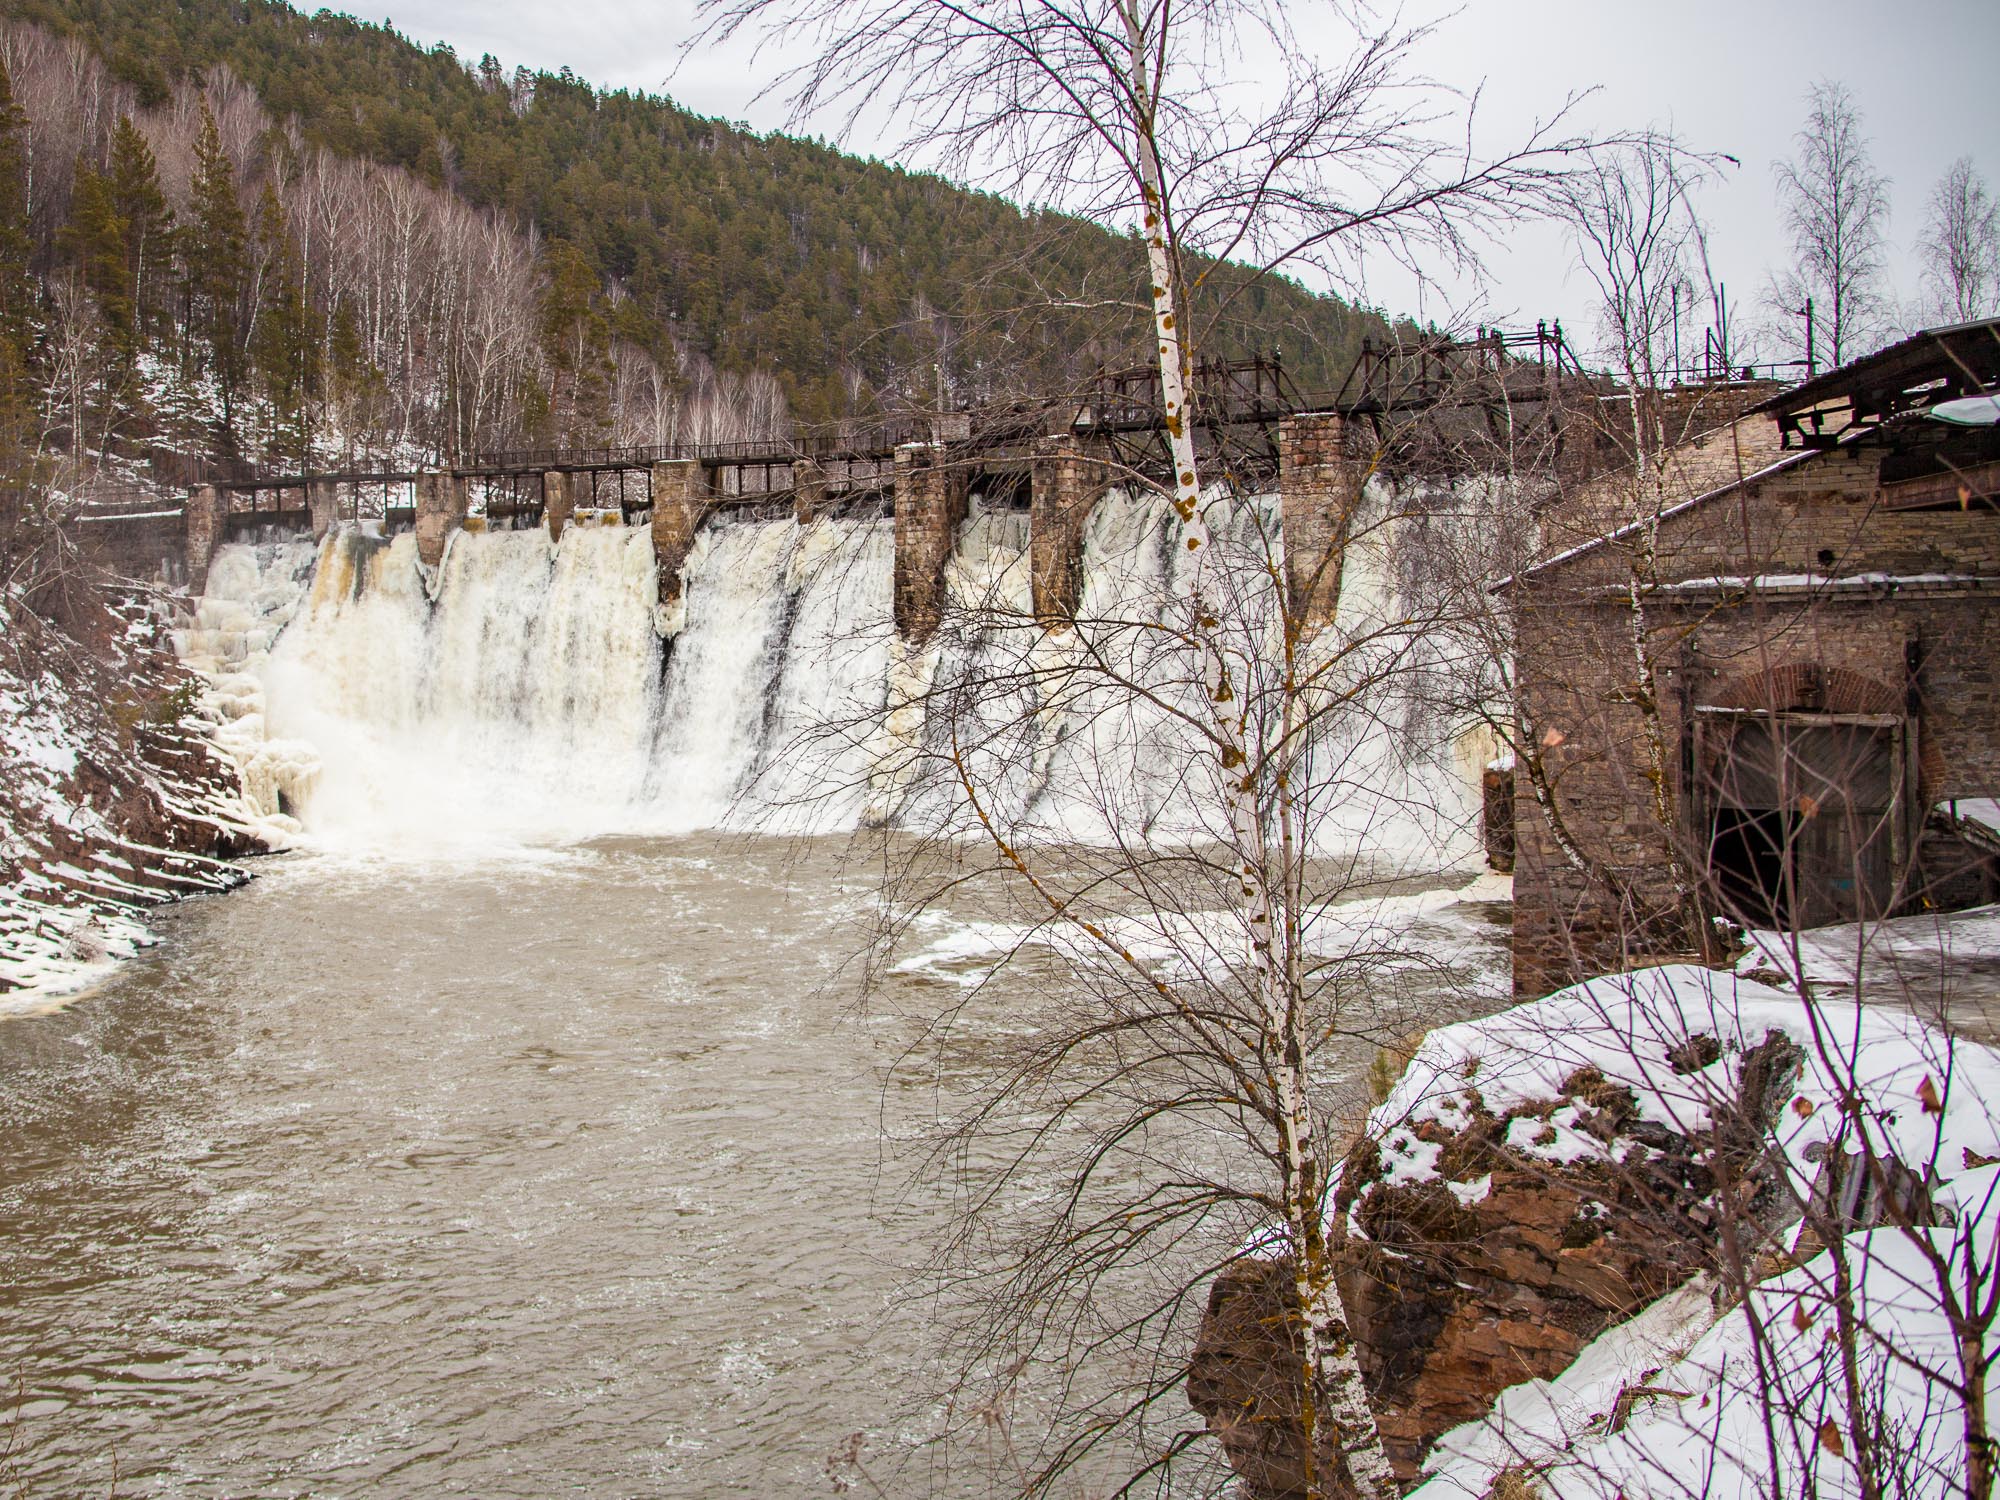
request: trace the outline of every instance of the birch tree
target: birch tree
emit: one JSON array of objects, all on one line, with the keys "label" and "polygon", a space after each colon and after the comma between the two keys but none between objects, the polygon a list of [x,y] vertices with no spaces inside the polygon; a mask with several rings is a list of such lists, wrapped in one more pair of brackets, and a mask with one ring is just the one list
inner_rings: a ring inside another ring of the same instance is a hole
[{"label": "birch tree", "polygon": [[1933,190],[1919,247],[1933,311],[1947,322],[1963,322],[1989,315],[2000,302],[2000,209],[1969,156],[1956,159]]},{"label": "birch tree", "polygon": [[[1246,623],[1243,595],[1210,566],[1213,483],[1197,443],[1196,355],[1226,306],[1210,276],[1225,261],[1352,283],[1376,256],[1434,270],[1471,263],[1477,230],[1549,206],[1574,139],[1561,133],[1561,112],[1509,151],[1480,157],[1454,97],[1410,71],[1423,30],[1353,28],[1330,6],[1296,30],[1297,11],[1252,0],[1084,0],[1076,5],[1017,0],[973,7],[942,0],[846,0],[824,7],[785,0],[709,0],[705,39],[724,40],[744,29],[811,43],[814,57],[783,79],[798,117],[857,116],[889,91],[912,124],[915,154],[1016,197],[1131,226],[1144,257],[1132,332],[1156,366],[1170,500],[1179,531],[1163,638],[1198,662],[1197,761],[1168,773],[1218,796],[1216,828],[1227,851],[1235,936],[1230,962],[1254,999],[1255,1049],[1268,1076],[1254,1127],[1279,1179],[1267,1202],[1294,1271],[1292,1319],[1300,1361],[1298,1406],[1310,1494],[1394,1492],[1341,1323],[1323,1232],[1326,1194],[1312,1061],[1320,1045],[1298,940],[1302,745],[1329,672],[1305,657],[1311,626],[1289,611],[1275,645]],[[1102,935],[1044,880],[996,821],[980,818],[1005,866],[1088,944]],[[1326,29],[1351,30],[1351,51],[1322,63],[1316,42]],[[1120,692],[1165,696],[1167,683],[1113,670]],[[1283,681],[1260,698],[1249,678],[1269,670]],[[1315,1472],[1322,1425],[1330,1432],[1328,1469]],[[1171,650],[1153,666],[1172,675]]]},{"label": "birch tree", "polygon": [[1814,84],[1808,95],[1808,117],[1796,138],[1796,156],[1775,166],[1780,205],[1793,250],[1793,264],[1774,282],[1773,299],[1784,312],[1798,309],[1811,297],[1828,336],[1830,368],[1868,352],[1881,329],[1887,304],[1882,288],[1889,203],[1889,181],[1875,170],[1857,104],[1847,86],[1831,81]]}]

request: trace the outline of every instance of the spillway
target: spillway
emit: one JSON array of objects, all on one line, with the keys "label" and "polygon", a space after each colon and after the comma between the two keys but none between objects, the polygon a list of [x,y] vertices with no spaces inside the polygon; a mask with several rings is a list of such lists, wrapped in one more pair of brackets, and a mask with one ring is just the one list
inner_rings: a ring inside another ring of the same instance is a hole
[{"label": "spillway", "polygon": [[[223,548],[182,650],[208,673],[258,815],[281,834],[348,846],[575,841],[609,833],[670,834],[718,827],[832,834],[870,824],[935,830],[971,825],[953,761],[970,771],[998,822],[1045,838],[1096,841],[1136,831],[1148,839],[1198,840],[1222,832],[1198,774],[1209,754],[1188,718],[1201,690],[1198,671],[1163,624],[1176,575],[1188,565],[1168,503],[1114,492],[1095,507],[1083,536],[1081,631],[1037,630],[1030,614],[1027,516],[975,506],[947,563],[947,624],[922,647],[901,640],[892,617],[894,541],[888,518],[710,520],[684,567],[684,616],[664,634],[650,539],[642,530],[573,525],[557,545],[540,530],[458,533],[435,573],[420,566],[409,535],[387,540],[345,527],[309,555],[302,543]],[[1330,718],[1312,734],[1315,778],[1330,788],[1311,831],[1321,851],[1362,848],[1431,870],[1464,863],[1474,852],[1476,748],[1415,742],[1380,705]],[[1278,532],[1275,497],[1211,507],[1231,606],[1226,645],[1247,658],[1274,649],[1268,539]],[[1350,620],[1394,613],[1388,570],[1356,548],[1343,613]]]}]

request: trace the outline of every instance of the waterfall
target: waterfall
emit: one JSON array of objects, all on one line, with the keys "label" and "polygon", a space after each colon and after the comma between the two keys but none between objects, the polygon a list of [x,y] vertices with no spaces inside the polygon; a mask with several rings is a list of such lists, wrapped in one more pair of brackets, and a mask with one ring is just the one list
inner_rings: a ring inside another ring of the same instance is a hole
[{"label": "waterfall", "polygon": [[[1082,614],[1110,624],[1085,634],[1032,628],[1026,515],[973,507],[946,570],[952,608],[938,637],[918,648],[901,640],[892,621],[893,527],[885,517],[792,521],[718,516],[700,532],[683,570],[684,624],[667,640],[656,631],[655,560],[647,531],[573,525],[555,545],[542,530],[458,532],[435,573],[419,567],[411,536],[386,540],[342,528],[320,544],[223,548],[181,650],[208,675],[220,739],[244,769],[247,794],[274,833],[358,848],[536,843],[732,826],[829,833],[878,822],[933,831],[967,825],[961,796],[936,770],[956,748],[992,795],[991,816],[1039,836],[1101,840],[1121,831],[1177,841],[1220,832],[1186,768],[1206,764],[1200,735],[1177,713],[1201,691],[1198,668],[1161,624],[1176,573],[1188,564],[1167,502],[1113,492],[1094,508],[1083,537]],[[1475,782],[1447,747],[1412,769],[1378,716],[1349,716],[1314,733],[1315,766],[1341,789],[1316,843],[1407,849],[1431,867],[1466,856]],[[1278,523],[1274,496],[1212,507],[1217,544],[1242,562],[1226,570],[1232,650],[1270,652],[1279,626],[1266,559]],[[1105,665],[1159,690],[1145,700],[1106,687]],[[1388,588],[1380,565],[1354,571],[1367,608]]]}]

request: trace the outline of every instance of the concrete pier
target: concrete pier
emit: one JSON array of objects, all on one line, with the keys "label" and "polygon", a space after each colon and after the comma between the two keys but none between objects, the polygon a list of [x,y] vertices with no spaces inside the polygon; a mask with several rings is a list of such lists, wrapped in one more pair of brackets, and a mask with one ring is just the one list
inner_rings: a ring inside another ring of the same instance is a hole
[{"label": "concrete pier", "polygon": [[314,541],[321,541],[338,523],[338,495],[335,481],[315,478],[306,484],[306,500]]},{"label": "concrete pier", "polygon": [[442,472],[420,474],[415,481],[416,496],[414,529],[419,560],[427,566],[436,567],[441,563],[449,536],[454,531],[462,529],[467,512],[467,481],[461,476]]},{"label": "concrete pier", "polygon": [[911,443],[898,446],[894,454],[894,618],[900,634],[912,644],[923,645],[935,632],[942,618],[944,599],[944,570],[952,549],[957,529],[968,515],[968,470],[946,463],[942,449],[930,443]]},{"label": "concrete pier", "polygon": [[676,633],[683,600],[683,569],[692,544],[710,509],[707,475],[698,460],[675,460],[653,464],[650,474],[652,502],[651,529],[658,573],[658,600],[663,619],[669,622],[668,634]]},{"label": "concrete pier", "polygon": [[802,526],[810,524],[824,514],[828,501],[828,482],[825,470],[816,462],[810,459],[798,459],[793,462],[794,512],[797,523]]},{"label": "concrete pier", "polygon": [[544,520],[552,541],[559,542],[563,532],[573,517],[575,506],[571,486],[571,475],[561,471],[548,471],[542,477]]},{"label": "concrete pier", "polygon": [[1109,484],[1110,465],[1070,435],[1058,435],[1037,440],[1030,466],[1030,562],[1032,607],[1039,623],[1060,630],[1072,623],[1081,598],[1083,539],[1089,515]]}]

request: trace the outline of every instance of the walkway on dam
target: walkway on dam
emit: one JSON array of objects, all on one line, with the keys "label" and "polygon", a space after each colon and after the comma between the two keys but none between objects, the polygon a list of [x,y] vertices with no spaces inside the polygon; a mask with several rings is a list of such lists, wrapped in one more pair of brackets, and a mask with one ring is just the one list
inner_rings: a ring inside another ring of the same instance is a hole
[{"label": "walkway on dam", "polygon": [[[1084,526],[1095,502],[1120,480],[1171,474],[1158,369],[1101,372],[1065,398],[899,417],[808,432],[795,441],[503,451],[434,470],[351,469],[217,478],[194,488],[179,515],[133,517],[169,572],[199,589],[217,549],[227,541],[295,533],[321,537],[345,521],[372,521],[386,534],[414,530],[419,560],[436,567],[454,530],[544,525],[554,539],[580,520],[650,526],[663,605],[677,602],[686,555],[703,523],[719,510],[747,506],[808,521],[854,508],[894,518],[896,622],[913,642],[928,639],[941,617],[943,571],[971,495],[1029,512],[1034,613],[1054,627],[1075,614]],[[1368,476],[1382,470],[1385,453],[1405,444],[1414,463],[1437,463],[1436,435],[1455,424],[1481,434],[1499,423],[1514,442],[1540,421],[1551,452],[1560,446],[1564,390],[1599,391],[1605,382],[1578,367],[1557,324],[1518,334],[1482,330],[1475,340],[1366,345],[1337,392],[1299,392],[1275,357],[1197,363],[1193,391],[1196,438],[1213,472],[1279,495],[1292,602],[1309,622],[1330,616],[1348,524]]]}]

